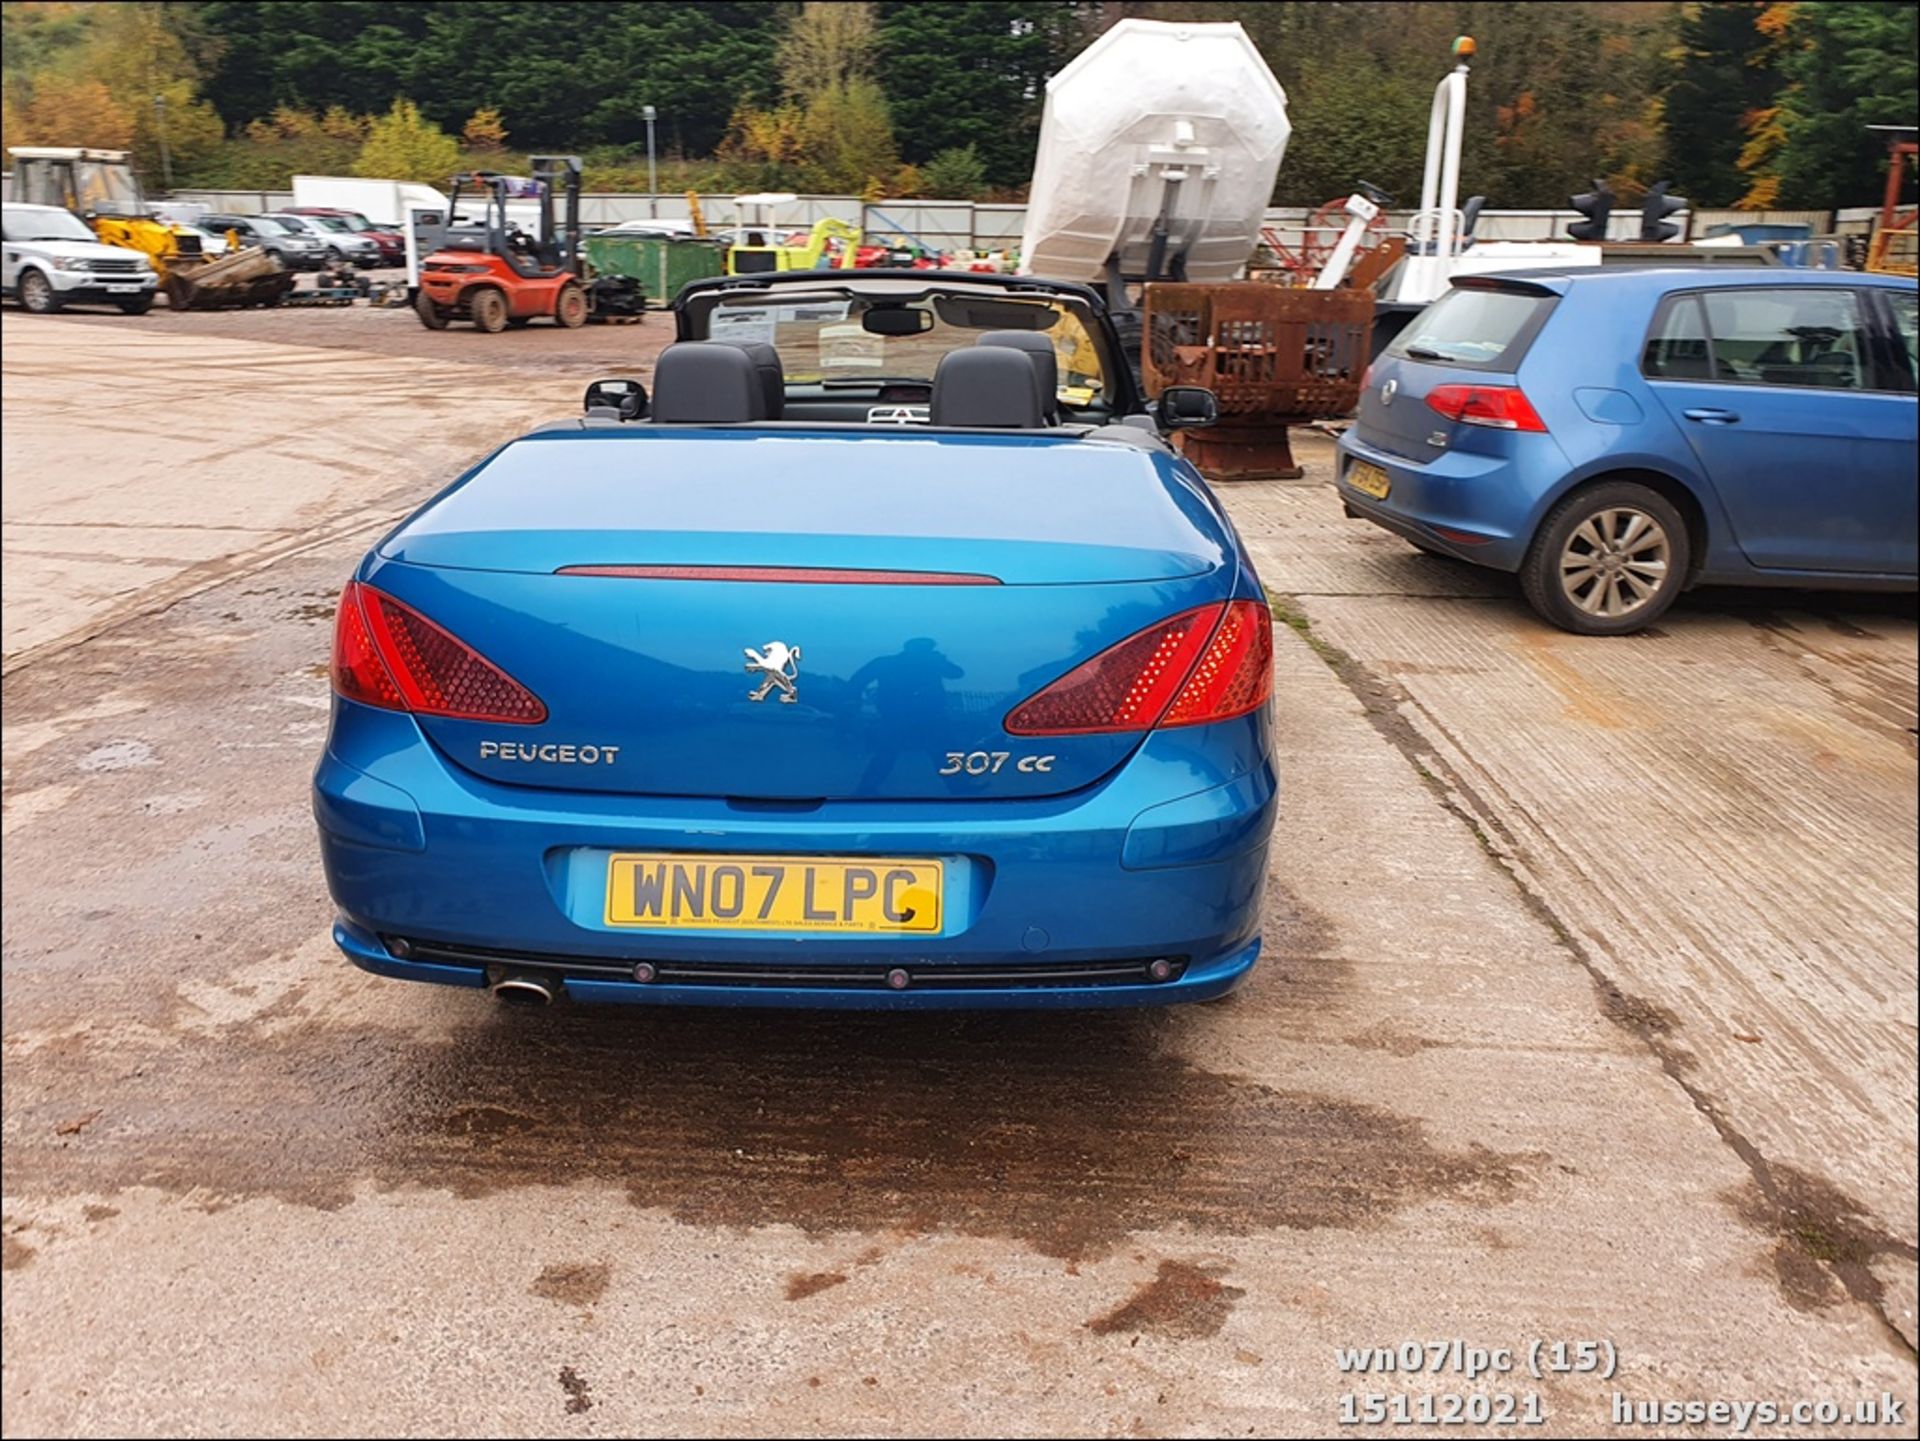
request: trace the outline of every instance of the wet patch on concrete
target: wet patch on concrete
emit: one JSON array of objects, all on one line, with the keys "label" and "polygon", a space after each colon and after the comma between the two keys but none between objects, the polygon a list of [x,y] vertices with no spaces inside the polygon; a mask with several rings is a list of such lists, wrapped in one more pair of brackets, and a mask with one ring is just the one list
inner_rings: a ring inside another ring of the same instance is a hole
[{"label": "wet patch on concrete", "polygon": [[[261,1195],[328,1209],[345,1204],[360,1186],[441,1188],[469,1198],[523,1185],[603,1184],[623,1188],[632,1204],[702,1226],[794,1225],[810,1233],[957,1233],[1014,1238],[1061,1260],[1099,1256],[1132,1233],[1183,1224],[1204,1233],[1378,1226],[1399,1209],[1440,1197],[1496,1206],[1520,1192],[1540,1157],[1439,1149],[1417,1121],[1384,1109],[1198,1069],[1161,1044],[1166,1020],[1154,1014],[850,1016],[572,1008],[510,1013],[477,996],[394,986],[393,1004],[476,1020],[429,1041],[380,1027],[246,1021],[117,1063],[86,1043],[52,1043],[38,1050],[34,1091],[8,1098],[19,1138],[9,1148],[9,1186],[17,1195],[104,1195],[146,1184],[212,1204]],[[110,1142],[75,1147],[51,1134],[82,1102],[114,1116]]]},{"label": "wet patch on concrete", "polygon": [[1799,672],[1835,703],[1838,710],[1869,734],[1899,738],[1914,727],[1920,705],[1916,704],[1910,650],[1889,652],[1879,636],[1834,615],[1807,618],[1821,621],[1829,635],[1811,633],[1778,614],[1764,614],[1749,618],[1763,644],[1794,663]]},{"label": "wet patch on concrete", "polygon": [[1401,1058],[1410,1057],[1422,1051],[1443,1044],[1437,1040],[1400,1029],[1385,1020],[1365,1030],[1345,1038],[1345,1044],[1356,1049],[1380,1051]]},{"label": "wet patch on concrete", "polygon": [[1088,1329],[1098,1335],[1150,1333],[1176,1339],[1199,1339],[1219,1333],[1237,1301],[1246,1294],[1243,1288],[1225,1284],[1220,1278],[1228,1272],[1225,1266],[1163,1259],[1154,1279],[1140,1286],[1129,1299],[1111,1311],[1086,1323]]},{"label": "wet patch on concrete", "polygon": [[800,1301],[831,1288],[845,1283],[848,1278],[843,1272],[828,1272],[806,1273],[796,1272],[788,1277],[785,1292],[787,1301]]},{"label": "wet patch on concrete", "polygon": [[566,1397],[564,1410],[569,1414],[581,1414],[592,1408],[591,1385],[570,1366],[562,1366],[558,1373],[558,1381]]},{"label": "wet patch on concrete", "polygon": [[537,1297],[575,1306],[591,1306],[604,1295],[611,1278],[611,1265],[604,1263],[559,1263],[546,1265],[529,1287],[529,1293]]},{"label": "wet patch on concrete", "polygon": [[1283,884],[1270,880],[1264,914],[1263,947],[1254,982],[1239,993],[1243,997],[1265,997],[1270,1005],[1293,1015],[1313,1014],[1315,1001],[1329,1001],[1352,981],[1353,964],[1338,954],[1338,933],[1332,921]]},{"label": "wet patch on concrete", "polygon": [[1754,1229],[1778,1237],[1770,1256],[1782,1297],[1797,1310],[1819,1310],[1838,1303],[1849,1293],[1884,1314],[1886,1298],[1883,1284],[1873,1270],[1873,1262],[1886,1257],[1912,1265],[1917,1257],[1916,1246],[1886,1232],[1862,1205],[1824,1179],[1786,1165],[1770,1162],[1756,1178],[1725,1197],[1742,1221]]},{"label": "wet patch on concrete", "polygon": [[1681,1028],[1681,1019],[1670,1008],[1631,994],[1612,982],[1596,980],[1604,1014],[1616,1024],[1643,1038],[1666,1038]]}]

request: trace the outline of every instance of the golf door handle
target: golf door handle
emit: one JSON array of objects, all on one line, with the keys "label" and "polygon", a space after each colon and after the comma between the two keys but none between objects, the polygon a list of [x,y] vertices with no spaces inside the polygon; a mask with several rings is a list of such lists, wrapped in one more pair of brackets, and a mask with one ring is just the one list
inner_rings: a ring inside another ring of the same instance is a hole
[{"label": "golf door handle", "polygon": [[1720,408],[1696,408],[1683,411],[1687,419],[1706,424],[1724,425],[1736,423],[1740,420],[1738,413]]}]

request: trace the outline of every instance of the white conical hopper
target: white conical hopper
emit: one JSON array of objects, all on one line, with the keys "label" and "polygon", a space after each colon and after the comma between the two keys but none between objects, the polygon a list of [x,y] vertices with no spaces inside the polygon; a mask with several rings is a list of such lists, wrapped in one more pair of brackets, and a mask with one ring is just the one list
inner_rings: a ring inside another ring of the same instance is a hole
[{"label": "white conical hopper", "polygon": [[1021,271],[1060,279],[1091,280],[1103,275],[1108,255],[1119,255],[1122,273],[1134,277],[1147,272],[1155,221],[1168,193],[1168,176],[1185,176],[1174,185],[1168,253],[1186,252],[1186,278],[1199,283],[1238,278],[1256,243],[1290,131],[1285,93],[1239,24],[1171,23],[1128,18],[1117,23],[1049,81],[1022,243]]}]

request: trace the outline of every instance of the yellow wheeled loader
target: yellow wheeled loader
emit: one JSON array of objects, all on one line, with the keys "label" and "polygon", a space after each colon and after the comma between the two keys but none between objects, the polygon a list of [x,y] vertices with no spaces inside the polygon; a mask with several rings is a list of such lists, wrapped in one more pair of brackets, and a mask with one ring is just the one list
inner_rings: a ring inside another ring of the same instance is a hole
[{"label": "yellow wheeled loader", "polygon": [[152,217],[126,151],[69,147],[10,147],[11,169],[10,202],[59,206],[82,218],[102,243],[138,250],[149,258],[174,309],[210,309],[277,304],[294,288],[295,277],[265,250],[249,249],[214,259],[203,252],[199,231]]}]

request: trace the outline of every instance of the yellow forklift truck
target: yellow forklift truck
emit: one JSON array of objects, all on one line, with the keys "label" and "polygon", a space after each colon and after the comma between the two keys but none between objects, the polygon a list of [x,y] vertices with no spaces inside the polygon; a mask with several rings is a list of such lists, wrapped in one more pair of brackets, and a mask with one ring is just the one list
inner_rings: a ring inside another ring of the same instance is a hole
[{"label": "yellow forklift truck", "polygon": [[64,207],[88,224],[102,243],[129,248],[148,256],[174,309],[205,309],[278,304],[294,287],[294,276],[263,250],[247,249],[215,260],[204,252],[198,231],[150,216],[140,183],[125,151],[71,147],[11,147],[10,202]]}]

